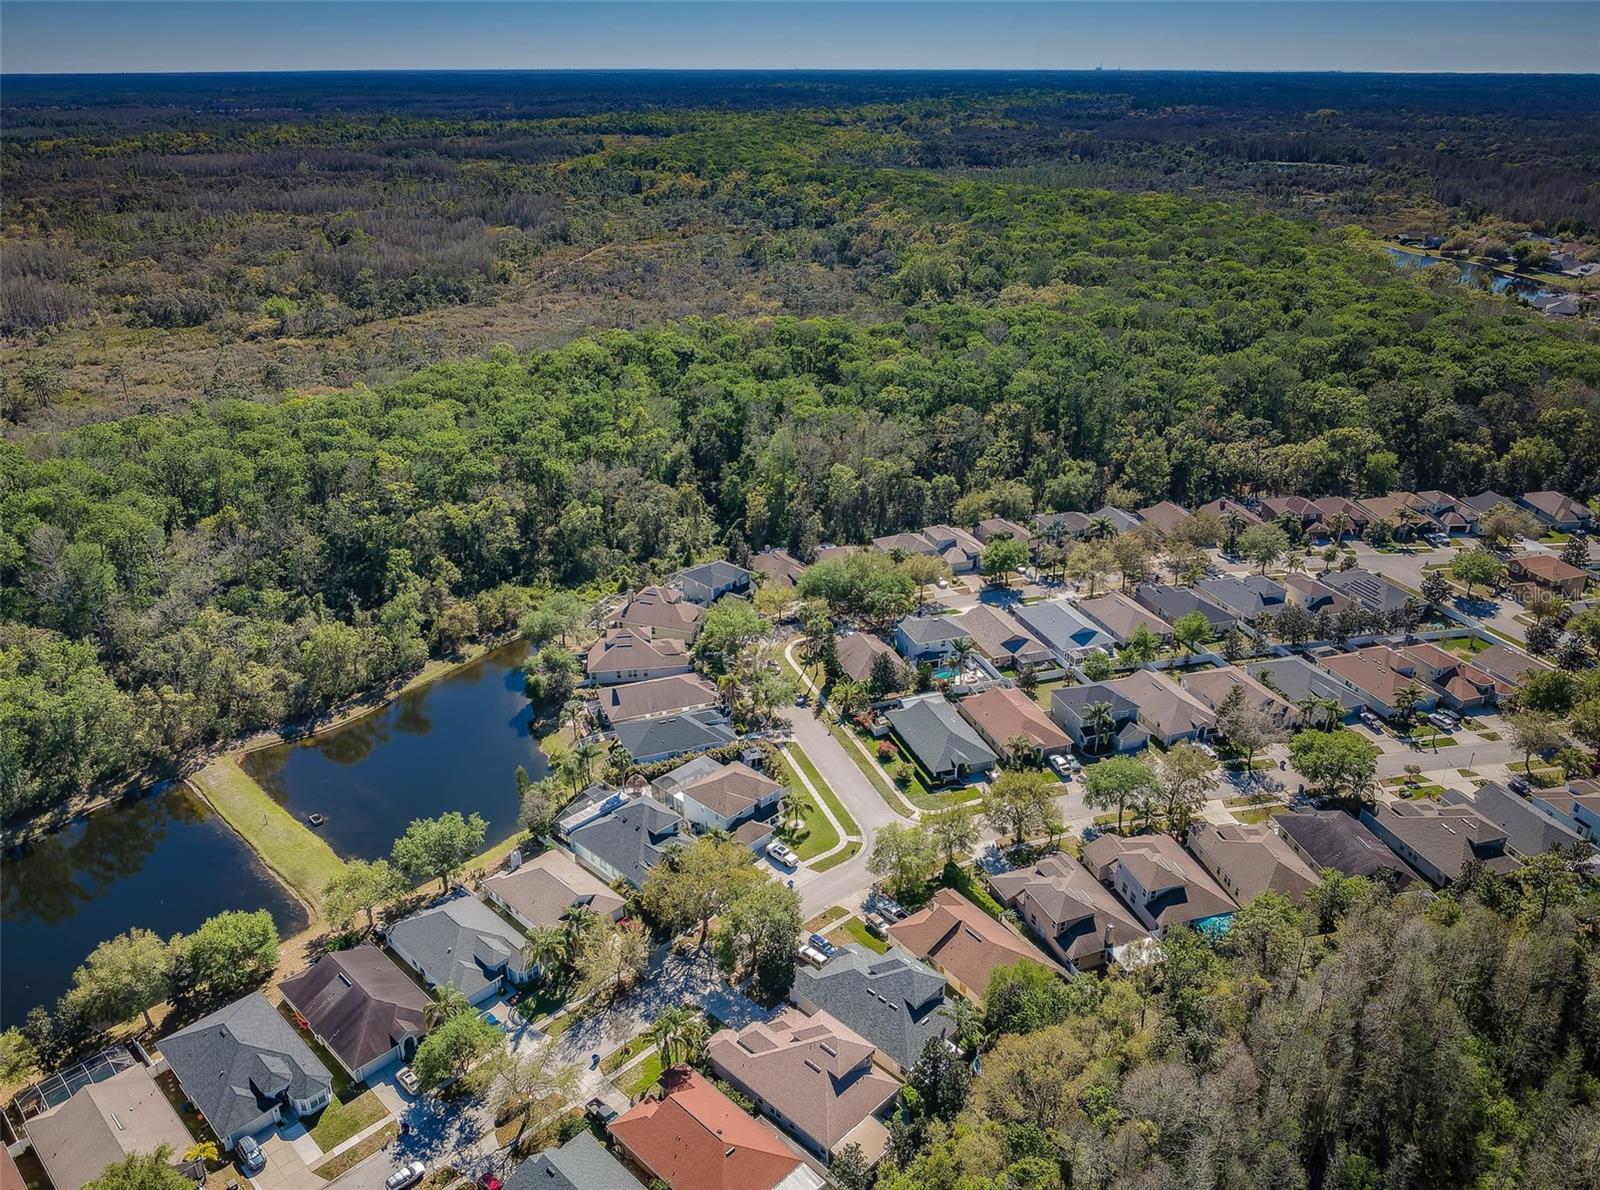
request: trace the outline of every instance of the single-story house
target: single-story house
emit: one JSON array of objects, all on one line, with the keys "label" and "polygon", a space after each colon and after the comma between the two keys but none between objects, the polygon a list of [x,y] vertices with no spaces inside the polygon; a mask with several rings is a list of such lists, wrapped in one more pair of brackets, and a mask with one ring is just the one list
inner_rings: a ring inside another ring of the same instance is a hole
[{"label": "single-story house", "polygon": [[1513,687],[1432,643],[1422,642],[1400,647],[1376,644],[1348,653],[1320,657],[1321,665],[1362,689],[1367,695],[1370,708],[1388,717],[1397,710],[1397,692],[1409,684],[1417,687],[1422,697],[1416,708],[1426,711],[1442,703],[1458,710],[1476,709],[1494,704],[1500,695],[1512,693]]},{"label": "single-story house", "polygon": [[623,683],[604,687],[599,690],[597,700],[599,713],[606,723],[614,727],[626,721],[651,718],[716,707],[721,702],[716,687],[698,675],[690,673],[644,681]]},{"label": "single-story house", "polygon": [[870,1161],[884,1153],[889,1135],[881,1117],[897,1098],[901,1085],[874,1062],[874,1045],[822,1010],[811,1015],[788,1005],[740,1030],[724,1029],[711,1036],[706,1057],[711,1069],[754,1102],[755,1106],[815,1156],[827,1162],[848,1143],[858,1143]]},{"label": "single-story house", "polygon": [[1338,810],[1312,810],[1275,815],[1267,820],[1273,830],[1315,871],[1333,870],[1343,874],[1391,884],[1398,892],[1416,883],[1419,876],[1355,816]]},{"label": "single-story house", "polygon": [[1167,927],[1177,924],[1197,926],[1229,917],[1237,908],[1200,865],[1167,834],[1157,833],[1124,838],[1113,834],[1102,834],[1084,846],[1083,862],[1096,879],[1117,893],[1147,930],[1158,939]]},{"label": "single-story house", "polygon": [[1043,757],[1070,751],[1073,741],[1029,695],[1014,687],[997,686],[963,698],[956,705],[959,713],[970,723],[997,754],[1008,761],[1012,759],[1010,741],[1019,736],[1028,739],[1033,756]]},{"label": "single-story house", "polygon": [[1510,851],[1508,833],[1470,807],[1422,799],[1378,803],[1361,811],[1361,821],[1399,856],[1436,886],[1444,886],[1457,878],[1468,861],[1477,860],[1492,871],[1506,875],[1521,865]]},{"label": "single-story house", "polygon": [[1108,505],[1105,505],[1088,514],[1090,526],[1099,521],[1109,522],[1118,534],[1131,532],[1139,528],[1141,522],[1139,517],[1133,512]]},{"label": "single-story house", "polygon": [[896,625],[895,636],[896,646],[904,657],[913,665],[946,660],[955,654],[957,642],[973,640],[962,622],[965,617],[948,615],[907,616]]},{"label": "single-story house", "polygon": [[363,1083],[392,1061],[409,1061],[426,1030],[425,1015],[429,1000],[422,990],[377,947],[366,943],[349,950],[327,953],[303,972],[279,984],[285,1001],[301,1018],[315,1039],[329,1051],[356,1083]]},{"label": "single-story house", "polygon": [[705,750],[725,747],[737,741],[738,735],[719,706],[656,717],[630,720],[616,725],[613,733],[618,745],[628,751],[638,764],[647,764]]},{"label": "single-story house", "polygon": [[1261,519],[1254,510],[1232,499],[1224,497],[1206,503],[1194,511],[1196,516],[1203,515],[1214,516],[1225,525],[1230,518],[1237,518],[1238,522],[1245,527],[1253,526],[1262,523]]},{"label": "single-story house", "polygon": [[1247,703],[1270,714],[1278,723],[1286,726],[1297,722],[1300,716],[1296,707],[1260,682],[1247,671],[1234,665],[1184,673],[1180,678],[1180,684],[1187,693],[1213,711],[1218,710],[1234,689],[1242,689]]},{"label": "single-story house", "polygon": [[823,1190],[827,1181],[800,1156],[769,1123],[747,1114],[708,1079],[687,1066],[669,1068],[661,1077],[659,1094],[644,1097],[607,1127],[629,1163],[643,1174],[641,1182],[657,1179],[671,1190]]},{"label": "single-story house", "polygon": [[639,681],[690,673],[692,669],[688,650],[683,640],[672,637],[656,638],[652,629],[611,629],[592,644],[586,655],[586,671],[591,681],[601,685]]},{"label": "single-story house", "polygon": [[1416,710],[1426,712],[1438,705],[1440,693],[1418,678],[1415,665],[1390,646],[1379,644],[1351,652],[1319,656],[1318,661],[1323,668],[1356,690],[1367,708],[1387,718],[1395,715],[1399,706],[1397,699],[1399,691],[1409,687],[1417,691]]},{"label": "single-story house", "polygon": [[1470,659],[1473,666],[1513,686],[1521,686],[1529,676],[1554,669],[1550,664],[1504,644],[1496,643],[1472,655]]},{"label": "single-story house", "polygon": [[1278,893],[1298,904],[1320,878],[1268,824],[1219,824],[1203,822],[1192,825],[1188,837],[1188,849],[1228,895],[1244,906],[1264,892]]},{"label": "single-story house", "polygon": [[511,869],[483,880],[481,888],[490,903],[500,908],[526,929],[559,925],[574,909],[588,909],[604,919],[619,920],[625,909],[625,899],[578,864],[565,852],[551,848]]},{"label": "single-story house", "polygon": [[1187,526],[1193,519],[1190,513],[1178,505],[1170,501],[1162,501],[1148,507],[1140,509],[1137,514],[1140,520],[1149,525],[1163,536],[1169,536]]},{"label": "single-story house", "polygon": [[971,574],[979,568],[984,545],[977,537],[965,530],[946,525],[932,525],[920,531],[892,534],[874,539],[873,546],[884,552],[937,557],[944,561],[953,574]]},{"label": "single-story house", "polygon": [[937,783],[951,783],[987,773],[997,763],[998,757],[975,730],[941,694],[932,692],[903,699],[900,706],[886,712],[886,717],[895,733],[926,773]]},{"label": "single-story house", "polygon": [[993,541],[1008,538],[1026,544],[1031,544],[1033,535],[1027,528],[1009,519],[996,516],[981,521],[974,527],[973,535],[986,546]]},{"label": "single-story house", "polygon": [[770,547],[750,557],[750,569],[765,576],[765,585],[784,588],[794,588],[807,566],[786,550]]},{"label": "single-story house", "polygon": [[1593,512],[1582,502],[1561,492],[1548,490],[1525,493],[1516,503],[1531,512],[1543,525],[1554,531],[1568,533],[1590,528],[1595,518]]},{"label": "single-story house", "polygon": [[643,885],[649,869],[663,857],[667,848],[686,844],[685,821],[649,797],[619,797],[609,810],[568,833],[568,844],[577,860],[608,884],[623,879],[637,888]]},{"label": "single-story house", "polygon": [[1426,490],[1414,493],[1421,504],[1448,533],[1455,535],[1476,533],[1479,513],[1457,497],[1439,490]]},{"label": "single-story house", "polygon": [[225,1151],[233,1150],[241,1138],[296,1117],[310,1116],[330,1103],[332,1079],[308,1045],[259,991],[236,1001],[163,1039],[158,1046],[187,1098],[195,1105]]},{"label": "single-story house", "polygon": [[[1304,657],[1297,655],[1287,655],[1248,663],[1244,666],[1245,672],[1288,702],[1297,706],[1303,699],[1314,698],[1337,702],[1341,709],[1339,720],[1350,720],[1365,704],[1365,696],[1361,690],[1340,676],[1319,667]],[[1317,722],[1321,721],[1323,713],[1319,712]]]},{"label": "single-story house", "polygon": [[1124,645],[1140,627],[1146,628],[1162,642],[1171,638],[1171,624],[1120,592],[1113,592],[1095,598],[1079,600],[1076,604],[1076,611],[1104,629],[1118,648]]},{"label": "single-story house", "polygon": [[953,1028],[951,1019],[939,1011],[947,1004],[945,978],[934,969],[896,946],[881,955],[859,944],[841,946],[822,968],[799,963],[789,997],[804,1013],[825,1012],[875,1045],[875,1060],[891,1074],[900,1078],[915,1065],[930,1040],[945,1038]]},{"label": "single-story house", "polygon": [[984,912],[954,889],[940,888],[926,907],[887,928],[892,940],[914,956],[925,961],[942,973],[955,991],[976,1003],[981,1000],[995,969],[1028,960],[1064,975],[1064,970],[1036,946]]},{"label": "single-story house", "polygon": [[1159,584],[1144,584],[1135,589],[1134,597],[1139,604],[1168,623],[1173,624],[1183,616],[1197,612],[1203,616],[1216,634],[1224,634],[1239,622],[1240,617],[1189,588]]},{"label": "single-story house", "polygon": [[584,1129],[560,1146],[547,1149],[524,1161],[504,1182],[504,1190],[639,1190],[640,1182],[588,1131]]},{"label": "single-story house", "polygon": [[193,1139],[148,1069],[124,1050],[116,1051],[126,1063],[110,1077],[77,1085],[77,1079],[66,1082],[71,1097],[23,1120],[23,1129],[54,1190],[77,1190],[101,1177],[107,1168],[134,1155],[152,1154],[165,1145],[169,1163],[199,1179],[205,1170],[194,1171],[182,1160]]},{"label": "single-story house", "polygon": [[674,575],[670,581],[690,601],[702,607],[709,607],[717,600],[726,596],[748,596],[753,590],[753,573],[726,560],[716,560],[687,568]]},{"label": "single-story house", "polygon": [[1500,697],[1514,693],[1516,686],[1486,672],[1471,661],[1460,657],[1431,642],[1416,642],[1401,647],[1399,651],[1413,666],[1418,677],[1440,692],[1440,701],[1458,710],[1494,705]]},{"label": "single-story house", "polygon": [[[1059,688],[1052,692],[1051,716],[1086,755],[1101,755],[1113,752],[1131,752],[1147,746],[1150,733],[1138,723],[1139,705],[1110,683],[1091,683]],[[1111,714],[1109,726],[1097,722],[1092,708],[1103,704]]]},{"label": "single-story house", "polygon": [[873,633],[857,631],[841,635],[836,638],[836,654],[841,670],[854,682],[869,682],[880,656],[888,658],[898,682],[907,683],[913,678],[904,661],[886,642]]},{"label": "single-story house", "polygon": [[1118,646],[1114,636],[1081,612],[1074,601],[1061,597],[1036,603],[1019,605],[1014,612],[1015,618],[1045,647],[1064,658],[1077,658],[1091,650],[1110,652]]},{"label": "single-story house", "polygon": [[1582,841],[1581,833],[1542,812],[1531,803],[1497,782],[1490,781],[1469,792],[1447,788],[1441,799],[1445,805],[1459,805],[1469,807],[1507,833],[1509,849],[1523,858],[1531,858],[1558,847],[1569,847]]},{"label": "single-story house", "polygon": [[1492,510],[1503,505],[1514,508],[1518,507],[1518,502],[1491,490],[1486,490],[1474,495],[1458,498],[1458,504],[1475,515],[1478,519],[1474,524],[1474,533],[1482,533],[1482,519]]},{"label": "single-story house", "polygon": [[1043,856],[1030,866],[994,875],[989,880],[997,898],[1017,915],[1043,941],[1048,951],[1072,974],[1101,969],[1113,962],[1122,947],[1150,938],[1148,932],[1127,908],[1079,864],[1061,853]]},{"label": "single-story house", "polygon": [[462,993],[470,1004],[480,1004],[503,992],[507,980],[523,983],[531,977],[533,964],[522,953],[527,938],[486,905],[472,896],[459,896],[398,922],[387,931],[387,942],[392,952],[403,962],[418,972],[430,987],[450,987]]},{"label": "single-story house", "polygon": [[1202,579],[1195,584],[1195,590],[1203,596],[1244,620],[1250,620],[1263,615],[1276,615],[1285,609],[1288,597],[1284,587],[1273,580],[1260,575],[1238,576],[1225,575]]},{"label": "single-story house", "polygon": [[1513,583],[1531,583],[1543,588],[1554,591],[1569,599],[1581,598],[1589,578],[1588,572],[1564,561],[1556,555],[1547,553],[1529,553],[1511,556],[1507,562],[1508,575]]},{"label": "single-story house", "polygon": [[1029,629],[1020,615],[985,605],[978,605],[956,618],[981,654],[998,668],[1049,667],[1057,663],[1057,657],[1052,644],[1042,640]]},{"label": "single-story house", "polygon": [[769,817],[783,795],[785,786],[739,761],[724,763],[702,755],[651,782],[653,795],[687,820],[698,830],[716,829],[732,833],[740,824],[753,818]]},{"label": "single-story house", "polygon": [[1136,670],[1123,677],[1107,683],[1139,708],[1139,721],[1150,733],[1151,738],[1168,747],[1178,742],[1204,740],[1215,734],[1216,720],[1213,712],[1166,677],[1149,670]]},{"label": "single-story house", "polygon": [[1322,612],[1336,613],[1355,605],[1355,601],[1314,578],[1300,573],[1286,574],[1282,582],[1288,601],[1312,615]]},{"label": "single-story house", "polygon": [[1082,536],[1090,524],[1088,515],[1079,511],[1034,514],[1029,521],[1036,539],[1053,542],[1070,540]]},{"label": "single-story house", "polygon": [[1319,575],[1319,582],[1370,610],[1387,613],[1403,609],[1412,596],[1403,589],[1373,572],[1358,568],[1347,570],[1330,570]]},{"label": "single-story house", "polygon": [[671,587],[647,586],[634,594],[616,616],[617,626],[633,630],[648,630],[655,638],[692,641],[699,633],[705,610],[685,598],[681,592]]}]

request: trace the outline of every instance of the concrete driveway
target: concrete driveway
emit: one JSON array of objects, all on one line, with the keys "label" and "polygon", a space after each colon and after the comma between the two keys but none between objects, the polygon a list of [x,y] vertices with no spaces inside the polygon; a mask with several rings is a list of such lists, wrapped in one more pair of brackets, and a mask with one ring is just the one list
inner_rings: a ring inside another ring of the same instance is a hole
[{"label": "concrete driveway", "polygon": [[264,1139],[258,1139],[266,1159],[266,1166],[249,1181],[258,1190],[318,1190],[325,1185],[322,1179],[312,1172],[308,1164],[308,1155],[301,1151],[308,1144],[310,1148],[309,1161],[320,1160],[321,1151],[309,1137],[303,1126],[295,1125],[286,1129],[275,1131]]}]

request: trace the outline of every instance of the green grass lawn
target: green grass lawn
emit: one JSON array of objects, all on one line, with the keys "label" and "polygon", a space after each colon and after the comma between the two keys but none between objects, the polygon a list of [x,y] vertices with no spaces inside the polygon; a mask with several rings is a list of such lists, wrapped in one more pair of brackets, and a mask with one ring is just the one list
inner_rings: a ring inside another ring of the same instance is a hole
[{"label": "green grass lawn", "polygon": [[619,1089],[632,1098],[640,1095],[655,1085],[660,1078],[663,1071],[663,1064],[659,1052],[653,1051],[635,1067],[625,1072],[621,1081],[616,1083]]},{"label": "green grass lawn", "polygon": [[801,771],[816,789],[847,835],[859,835],[859,827],[827,782],[823,780],[813,763],[801,748],[791,745],[784,753],[786,759]]},{"label": "green grass lawn", "polygon": [[801,860],[808,860],[824,853],[838,844],[840,836],[804,785],[794,774],[794,769],[785,756],[781,762],[785,772],[785,780],[792,792],[791,797],[803,824],[798,830],[791,830],[785,824],[778,832],[781,839],[792,847]]},{"label": "green grass lawn", "polygon": [[1263,806],[1237,811],[1234,816],[1241,824],[1258,824],[1266,821],[1271,817],[1288,812],[1289,807],[1280,804]]},{"label": "green grass lawn", "polygon": [[874,936],[868,929],[864,921],[858,917],[852,917],[834,934],[846,934],[849,940],[858,943],[879,954],[887,953],[889,947],[888,943]]},{"label": "green grass lawn", "polygon": [[312,1172],[322,1179],[329,1181],[337,1178],[389,1144],[398,1134],[398,1123],[392,1123],[348,1149],[316,1166]]},{"label": "green grass lawn", "polygon": [[336,1098],[322,1111],[316,1123],[309,1130],[312,1138],[322,1150],[327,1151],[386,1117],[388,1112],[375,1093],[369,1090],[348,1102],[341,1102]]},{"label": "green grass lawn", "polygon": [[330,880],[343,869],[343,862],[325,841],[278,804],[232,758],[220,758],[189,778],[190,783],[235,831],[239,833],[272,871],[311,904],[320,908],[323,892]]},{"label": "green grass lawn", "polygon": [[841,906],[835,905],[816,915],[803,924],[803,930],[807,932],[820,932],[845,917],[849,916],[849,910]]},{"label": "green grass lawn", "polygon": [[856,747],[851,734],[852,729],[837,723],[829,722],[829,729],[846,753],[862,772],[890,808],[903,817],[913,816],[879,771]]},{"label": "green grass lawn", "polygon": [[606,1074],[611,1074],[635,1058],[653,1043],[647,1032],[633,1038],[620,1048],[602,1060],[600,1070]]},{"label": "green grass lawn", "polygon": [[1056,690],[1071,686],[1075,684],[1071,678],[1064,678],[1038,684],[1033,694],[1034,701],[1047,711],[1050,707],[1053,694]]},{"label": "green grass lawn", "polygon": [[1467,636],[1444,639],[1438,642],[1441,647],[1455,655],[1463,657],[1470,657],[1491,647],[1488,643],[1478,636]]},{"label": "green grass lawn", "polygon": [[819,872],[826,871],[853,858],[861,849],[862,845],[859,840],[851,840],[843,849],[831,856],[817,862],[812,865],[813,870]]}]

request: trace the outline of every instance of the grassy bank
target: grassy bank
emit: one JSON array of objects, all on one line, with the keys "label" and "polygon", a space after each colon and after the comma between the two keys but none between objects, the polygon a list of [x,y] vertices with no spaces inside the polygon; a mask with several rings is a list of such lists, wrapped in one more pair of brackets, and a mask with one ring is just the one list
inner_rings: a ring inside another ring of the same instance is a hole
[{"label": "grassy bank", "polygon": [[232,758],[223,757],[189,778],[189,783],[254,850],[266,866],[305,901],[320,912],[323,891],[330,879],[340,871],[344,864],[327,843],[272,799]]}]

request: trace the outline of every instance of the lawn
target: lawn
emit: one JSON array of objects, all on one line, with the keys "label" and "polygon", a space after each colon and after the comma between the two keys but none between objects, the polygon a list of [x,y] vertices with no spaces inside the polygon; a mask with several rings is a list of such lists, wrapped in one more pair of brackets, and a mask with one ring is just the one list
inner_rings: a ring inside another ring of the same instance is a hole
[{"label": "lawn", "polygon": [[1438,642],[1441,647],[1455,655],[1468,658],[1491,647],[1488,642],[1477,636],[1466,636],[1449,638]]},{"label": "lawn", "polygon": [[381,1120],[389,1113],[374,1091],[369,1090],[346,1103],[336,1099],[332,1100],[309,1130],[312,1138],[322,1150],[327,1151]]},{"label": "lawn", "polygon": [[808,756],[797,746],[791,745],[784,753],[785,757],[811,782],[839,823],[846,835],[859,835],[859,827],[830,786],[824,781]]},{"label": "lawn", "polygon": [[820,932],[842,918],[849,916],[849,910],[841,906],[835,905],[810,919],[803,925],[803,930],[807,932]]},{"label": "lawn", "polygon": [[836,723],[829,723],[829,729],[841,746],[890,808],[903,817],[912,817],[912,812],[890,786],[879,770],[857,749],[855,739],[851,734],[851,729]]},{"label": "lawn", "polygon": [[1274,816],[1288,812],[1289,807],[1279,804],[1274,804],[1236,811],[1234,815],[1237,821],[1243,824],[1259,824],[1266,821]]},{"label": "lawn", "polygon": [[603,1074],[611,1074],[635,1058],[653,1043],[649,1033],[643,1033],[631,1039],[624,1045],[602,1060],[600,1068]]},{"label": "lawn", "polygon": [[268,867],[310,904],[320,907],[327,883],[343,869],[343,863],[324,840],[276,803],[232,758],[220,758],[189,778],[190,783],[253,849]]},{"label": "lawn", "polygon": [[392,1142],[398,1134],[398,1123],[391,1123],[363,1140],[315,1167],[312,1172],[325,1180],[330,1181],[339,1177]]},{"label": "lawn", "polygon": [[632,1098],[639,1096],[656,1084],[663,1071],[663,1064],[659,1052],[652,1050],[638,1065],[624,1072],[620,1081],[616,1083],[619,1089]]},{"label": "lawn", "polygon": [[862,845],[859,840],[851,840],[844,848],[827,858],[812,864],[813,871],[824,872],[853,858],[861,849]]},{"label": "lawn", "polygon": [[886,953],[889,948],[888,943],[874,936],[860,917],[851,917],[836,933],[845,933],[852,940],[879,954]]},{"label": "lawn", "polygon": [[1074,681],[1068,677],[1038,684],[1033,694],[1033,699],[1043,708],[1049,711],[1053,694],[1056,690],[1075,685]]},{"label": "lawn", "polygon": [[785,779],[791,790],[791,799],[803,824],[798,830],[790,830],[785,824],[779,831],[780,837],[791,846],[802,860],[809,860],[833,848],[839,841],[838,833],[796,774],[786,755],[780,762],[785,770]]}]

